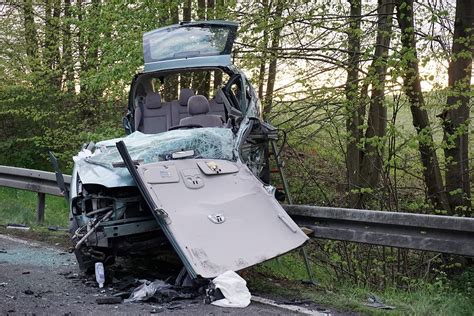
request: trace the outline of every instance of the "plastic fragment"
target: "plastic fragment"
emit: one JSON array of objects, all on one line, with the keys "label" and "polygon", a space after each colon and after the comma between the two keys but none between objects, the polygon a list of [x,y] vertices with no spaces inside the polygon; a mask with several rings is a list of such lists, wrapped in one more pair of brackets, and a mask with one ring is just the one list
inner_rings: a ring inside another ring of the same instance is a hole
[{"label": "plastic fragment", "polygon": [[75,156],[73,156],[73,161],[78,161],[82,159],[91,157],[93,155],[91,151],[87,149],[83,149]]},{"label": "plastic fragment", "polygon": [[6,228],[9,229],[27,230],[30,230],[30,227],[26,225],[22,224],[17,224],[9,223]]},{"label": "plastic fragment", "polygon": [[126,303],[130,302],[141,301],[145,301],[153,297],[158,290],[170,289],[171,285],[166,283],[161,280],[156,280],[152,282],[147,281],[143,280],[144,281],[141,285],[134,289],[129,298],[124,300]]},{"label": "plastic fragment", "polygon": [[381,299],[376,296],[372,294],[370,294],[367,299],[368,303],[365,304],[366,306],[379,309],[383,309],[390,310],[395,309],[395,307],[384,304]]}]

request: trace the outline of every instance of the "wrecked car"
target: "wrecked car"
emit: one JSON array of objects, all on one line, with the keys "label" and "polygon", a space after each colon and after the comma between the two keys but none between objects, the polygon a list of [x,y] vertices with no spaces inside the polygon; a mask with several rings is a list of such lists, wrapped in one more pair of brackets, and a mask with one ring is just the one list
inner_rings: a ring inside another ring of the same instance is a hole
[{"label": "wrecked car", "polygon": [[237,29],[237,23],[219,21],[185,22],[149,32],[143,35],[144,71],[133,78],[129,93],[128,112],[123,122],[127,136],[88,145],[76,156],[69,193],[70,211],[70,229],[75,246],[74,251],[81,269],[89,270],[97,260],[109,265],[116,256],[145,252],[149,255],[157,255],[170,250],[176,253],[190,278],[213,278],[228,270],[237,271],[273,258],[303,245],[308,238],[286,213],[275,198],[275,189],[269,185],[265,172],[268,168],[268,154],[264,154],[269,142],[277,138],[276,129],[262,120],[259,100],[252,86],[244,74],[231,62],[231,52]]}]

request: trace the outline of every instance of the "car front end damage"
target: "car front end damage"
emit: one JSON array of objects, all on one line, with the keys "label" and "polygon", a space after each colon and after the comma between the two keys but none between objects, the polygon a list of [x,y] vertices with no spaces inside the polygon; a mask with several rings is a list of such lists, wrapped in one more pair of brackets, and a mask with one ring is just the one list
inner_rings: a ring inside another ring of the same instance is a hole
[{"label": "car front end damage", "polygon": [[[76,256],[82,270],[90,270],[96,261],[112,264],[116,256],[170,254],[177,256],[191,278],[213,278],[228,270],[237,271],[283,254],[304,244],[308,238],[282,208],[274,196],[275,189],[268,184],[268,143],[277,139],[277,130],[261,119],[260,103],[252,86],[244,74],[231,63],[230,54],[237,24],[229,22],[218,21],[180,24],[144,34],[145,72],[135,76],[130,88],[128,112],[123,122],[127,136],[85,146],[76,157],[69,196],[70,206],[70,229]],[[221,83],[211,89],[189,83],[202,78],[221,78]],[[169,41],[169,37],[188,35],[189,41]]]}]

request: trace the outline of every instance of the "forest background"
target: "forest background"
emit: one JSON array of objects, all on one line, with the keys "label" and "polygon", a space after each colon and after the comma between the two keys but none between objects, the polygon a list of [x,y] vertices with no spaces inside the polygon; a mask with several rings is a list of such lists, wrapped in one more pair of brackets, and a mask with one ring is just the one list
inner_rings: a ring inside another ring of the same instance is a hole
[{"label": "forest background", "polygon": [[[472,216],[474,142],[471,115],[473,111],[472,85],[472,59],[474,48],[474,3],[469,0],[248,0],[193,0],[129,1],[25,0],[21,1],[1,1],[0,7],[0,164],[49,170],[48,149],[57,154],[65,170],[71,171],[73,156],[84,143],[125,135],[120,121],[126,112],[129,85],[134,75],[142,69],[143,63],[141,38],[144,32],[181,21],[222,19],[240,22],[239,31],[233,54],[233,61],[246,72],[257,91],[263,105],[265,119],[287,133],[287,144],[283,152],[294,203],[464,216]],[[431,282],[461,273],[472,282],[472,261],[423,252],[335,242],[315,243],[315,259],[328,271],[330,278],[374,289],[399,288],[410,289],[421,280]],[[472,283],[466,294],[472,298]]]}]

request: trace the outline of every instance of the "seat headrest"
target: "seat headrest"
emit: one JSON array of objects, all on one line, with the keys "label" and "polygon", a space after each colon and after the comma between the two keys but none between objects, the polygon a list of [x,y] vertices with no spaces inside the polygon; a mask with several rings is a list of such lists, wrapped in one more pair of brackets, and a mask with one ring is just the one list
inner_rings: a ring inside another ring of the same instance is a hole
[{"label": "seat headrest", "polygon": [[209,102],[205,96],[201,95],[194,95],[189,98],[188,103],[188,113],[193,116],[194,115],[206,114],[210,111],[210,107]]},{"label": "seat headrest", "polygon": [[223,104],[224,102],[224,101],[222,97],[222,93],[217,93],[219,94],[215,95],[214,100],[216,103]]},{"label": "seat headrest", "polygon": [[184,88],[185,89],[181,89],[179,97],[179,104],[182,106],[187,106],[189,98],[194,95],[194,91],[192,89]]},{"label": "seat headrest", "polygon": [[160,94],[152,92],[148,92],[145,99],[145,106],[149,109],[156,109],[161,107],[162,106]]}]

